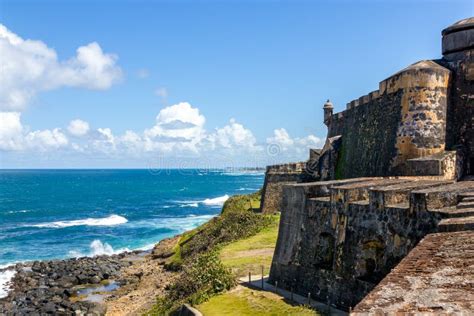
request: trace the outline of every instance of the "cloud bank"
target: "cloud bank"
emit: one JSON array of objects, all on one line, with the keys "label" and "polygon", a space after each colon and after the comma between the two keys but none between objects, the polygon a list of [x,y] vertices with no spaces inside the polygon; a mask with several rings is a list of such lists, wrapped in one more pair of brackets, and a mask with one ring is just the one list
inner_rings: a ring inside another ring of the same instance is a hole
[{"label": "cloud bank", "polygon": [[74,87],[98,90],[108,89],[122,78],[122,69],[116,65],[117,55],[104,53],[98,43],[94,42],[77,48],[75,57],[60,62],[55,50],[38,40],[25,40],[9,30],[4,25],[0,24],[0,49],[1,53],[0,64],[0,110],[13,111],[22,111],[38,92],[56,89],[63,87]]},{"label": "cloud bank", "polygon": [[[128,157],[138,158],[165,156],[171,159],[175,159],[185,157],[198,160],[207,159],[209,164],[219,161],[226,161],[238,164],[243,161],[250,161],[257,158],[263,163],[270,163],[269,159],[279,159],[274,162],[306,159],[309,148],[321,147],[321,140],[313,135],[292,138],[284,128],[275,129],[272,136],[267,138],[265,142],[258,142],[252,131],[234,119],[230,119],[228,123],[222,127],[211,130],[206,129],[205,123],[206,119],[199,109],[186,102],[182,102],[161,109],[156,117],[154,125],[141,131],[126,130],[123,134],[115,134],[109,127],[91,127],[89,123],[80,119],[74,119],[64,128],[58,127],[51,129],[31,131],[28,126],[22,125],[20,112],[0,112],[0,151],[22,153],[40,152],[57,153],[73,153],[85,156],[109,158],[120,157],[124,159]],[[278,150],[268,155],[268,146]]]}]

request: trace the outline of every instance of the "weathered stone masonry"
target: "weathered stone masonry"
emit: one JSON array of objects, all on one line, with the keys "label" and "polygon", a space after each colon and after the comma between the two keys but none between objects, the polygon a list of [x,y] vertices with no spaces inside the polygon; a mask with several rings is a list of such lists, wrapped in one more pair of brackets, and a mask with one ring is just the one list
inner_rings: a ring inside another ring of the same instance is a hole
[{"label": "weathered stone masonry", "polygon": [[[349,103],[345,111],[333,113],[334,106],[328,101],[324,106],[324,123],[329,127],[325,146],[309,159],[301,176],[280,186],[271,169],[267,170],[266,188],[271,181],[277,189],[272,194],[272,204],[282,211],[278,238],[270,274],[270,280],[287,289],[291,289],[347,310],[359,304],[354,311],[359,314],[391,312],[464,312],[474,310],[474,305],[466,299],[474,288],[474,265],[457,265],[452,268],[462,272],[464,288],[460,290],[451,282],[446,281],[441,294],[416,300],[418,289],[424,294],[442,290],[438,286],[441,281],[428,279],[447,272],[437,265],[453,263],[466,259],[465,253],[453,250],[453,260],[439,259],[458,243],[454,238],[459,237],[469,250],[474,242],[471,234],[451,234],[458,231],[472,231],[474,227],[474,184],[470,175],[474,173],[474,135],[473,131],[474,97],[474,17],[456,23],[443,31],[443,59],[419,61],[381,82],[378,90]],[[416,252],[437,257],[423,259],[431,274],[418,273],[413,258],[419,258]],[[440,244],[441,236],[449,232],[450,243]],[[399,286],[399,292],[391,292],[392,286]],[[417,245],[426,235],[426,239],[418,249]],[[401,266],[396,265],[409,254]],[[455,297],[467,290],[463,298]],[[436,247],[449,247],[438,252]],[[403,286],[398,284],[405,275]],[[411,292],[403,293],[402,286]],[[262,203],[264,209],[269,198]],[[367,297],[377,284],[377,288]],[[286,179],[281,173],[277,176]],[[396,272],[390,273],[397,266]]]},{"label": "weathered stone masonry", "polygon": [[271,269],[271,281],[278,281],[279,286],[295,289],[302,294],[310,293],[314,297],[345,309],[355,306],[419,241],[425,234],[438,231],[438,224],[445,218],[474,215],[474,210],[460,212],[456,209],[457,197],[460,193],[474,191],[474,185],[471,181],[461,182],[430,180],[411,177],[400,178],[362,178],[294,184],[283,187],[282,211],[279,235]]},{"label": "weathered stone masonry", "polygon": [[305,178],[307,176],[305,171],[306,165],[305,161],[298,163],[294,163],[270,166],[267,167],[262,197],[262,206],[261,211],[264,213],[275,213],[281,211],[281,199],[282,189],[284,185],[293,183],[302,182]]}]

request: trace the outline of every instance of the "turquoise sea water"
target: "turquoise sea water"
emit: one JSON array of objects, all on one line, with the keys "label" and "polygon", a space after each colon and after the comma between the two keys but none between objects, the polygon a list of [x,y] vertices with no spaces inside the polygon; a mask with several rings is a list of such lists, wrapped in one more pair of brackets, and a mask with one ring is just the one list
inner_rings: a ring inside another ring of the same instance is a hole
[{"label": "turquoise sea water", "polygon": [[256,191],[263,185],[264,173],[230,173],[225,171],[179,170],[73,170],[0,170],[0,266],[21,261],[116,253],[124,250],[145,249],[162,239],[196,227],[219,213],[223,203],[228,196]]}]

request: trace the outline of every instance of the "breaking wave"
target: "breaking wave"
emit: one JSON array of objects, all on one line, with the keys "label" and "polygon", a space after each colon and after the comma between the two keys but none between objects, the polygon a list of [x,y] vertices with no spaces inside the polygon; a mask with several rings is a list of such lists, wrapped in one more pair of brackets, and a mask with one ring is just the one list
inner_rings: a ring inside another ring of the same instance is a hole
[{"label": "breaking wave", "polygon": [[10,282],[14,276],[15,276],[16,272],[15,270],[6,270],[2,272],[0,272],[0,298],[6,297],[7,296],[9,291],[10,291]]},{"label": "breaking wave", "polygon": [[181,207],[183,208],[190,207],[194,208],[199,207],[200,204],[207,206],[215,207],[219,206],[223,206],[223,205],[228,198],[229,200],[229,195],[226,194],[226,195],[214,198],[207,198],[203,200],[197,200],[179,201],[175,201],[175,203],[178,203],[180,208]]},{"label": "breaking wave", "polygon": [[78,257],[82,257],[86,256],[91,257],[103,255],[111,255],[118,254],[124,252],[130,251],[130,249],[126,248],[121,248],[117,250],[114,250],[112,246],[106,242],[103,242],[99,240],[95,240],[91,242],[90,246],[90,250],[89,254],[86,255],[78,251],[74,250],[69,251],[69,256],[77,258]]},{"label": "breaking wave", "polygon": [[197,207],[200,205],[196,202],[191,202],[193,203],[189,203],[181,204],[180,207]]},{"label": "breaking wave", "polygon": [[221,206],[229,199],[229,195],[226,194],[226,195],[219,197],[209,199],[209,198],[201,202],[205,205],[212,206]]},{"label": "breaking wave", "polygon": [[32,227],[45,228],[62,228],[76,226],[114,226],[123,224],[129,221],[124,217],[115,214],[104,218],[89,218],[77,220],[65,221],[57,221],[48,223],[44,223],[32,225],[28,225]]}]

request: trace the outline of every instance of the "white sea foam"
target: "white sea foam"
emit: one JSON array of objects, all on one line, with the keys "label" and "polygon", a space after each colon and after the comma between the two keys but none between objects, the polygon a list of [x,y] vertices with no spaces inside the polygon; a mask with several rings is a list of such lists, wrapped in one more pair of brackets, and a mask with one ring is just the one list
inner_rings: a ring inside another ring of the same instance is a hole
[{"label": "white sea foam", "polygon": [[242,187],[236,190],[239,191],[257,191],[260,189],[258,188],[246,188]]},{"label": "white sea foam", "polygon": [[178,234],[183,232],[189,230],[193,229],[204,223],[214,217],[216,215],[198,215],[193,214],[183,217],[160,217],[151,219],[136,221],[135,220],[131,226],[136,229],[142,227],[149,227],[151,226],[156,229],[162,229],[171,230]]},{"label": "white sea foam", "polygon": [[116,250],[114,250],[112,246],[109,244],[105,242],[104,243],[99,240],[94,240],[91,244],[90,246],[91,250],[91,256],[108,255],[118,254],[123,252],[130,251],[128,248],[123,248]]},{"label": "white sea foam", "polygon": [[69,257],[73,257],[75,258],[89,256],[87,257],[91,257],[103,255],[111,255],[118,254],[124,252],[130,251],[130,249],[126,248],[121,248],[117,250],[114,250],[112,246],[106,242],[102,242],[101,240],[95,240],[91,242],[90,246],[90,250],[89,254],[86,255],[80,252],[81,251],[73,250],[69,251]]},{"label": "white sea foam", "polygon": [[159,222],[155,223],[157,228],[166,228],[174,230],[180,233],[189,230],[193,229],[204,223],[210,219],[214,217],[214,215],[197,215],[191,214],[190,216],[184,217],[162,218]]},{"label": "white sea foam", "polygon": [[14,262],[9,263],[1,265],[0,266],[0,270],[6,269],[10,267],[13,267],[15,264],[23,262],[21,261],[16,261]]},{"label": "white sea foam", "polygon": [[75,226],[114,226],[123,224],[129,221],[124,217],[115,214],[104,218],[89,218],[77,220],[65,221],[58,221],[54,222],[29,225],[33,227],[46,228],[61,228]]},{"label": "white sea foam", "polygon": [[146,251],[153,249],[155,247],[156,243],[150,243],[152,244],[148,244],[144,246],[137,248],[137,250]]},{"label": "white sea foam", "polygon": [[9,211],[6,213],[10,214],[23,213],[31,212],[29,211],[31,210],[19,210],[17,211]]},{"label": "white sea foam", "polygon": [[[144,226],[152,226],[158,229],[163,228],[171,229],[179,233],[193,229],[213,218],[216,215],[198,215],[192,214],[185,217],[176,217],[162,218],[151,220],[136,221],[132,224],[137,227]],[[133,250],[141,250],[145,251],[154,248],[155,243],[150,244],[137,248],[130,249],[128,248],[120,248],[116,250],[109,244],[107,242],[103,242],[99,240],[94,240],[90,245],[90,251],[87,255],[75,250],[69,251],[69,257],[81,257],[88,256],[90,257],[102,255],[112,255]]]},{"label": "white sea foam", "polygon": [[220,197],[212,198],[205,199],[202,203],[209,206],[221,206],[229,199],[229,195],[226,194],[226,195]]},{"label": "white sea foam", "polygon": [[180,207],[197,207],[200,205],[196,202],[192,202],[194,203],[189,203],[181,204]]},{"label": "white sea foam", "polygon": [[10,282],[14,276],[15,276],[16,272],[15,270],[6,270],[2,272],[0,272],[0,298],[6,297],[7,296],[10,289]]}]

